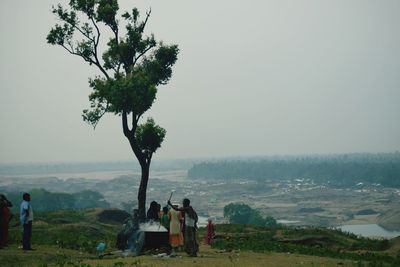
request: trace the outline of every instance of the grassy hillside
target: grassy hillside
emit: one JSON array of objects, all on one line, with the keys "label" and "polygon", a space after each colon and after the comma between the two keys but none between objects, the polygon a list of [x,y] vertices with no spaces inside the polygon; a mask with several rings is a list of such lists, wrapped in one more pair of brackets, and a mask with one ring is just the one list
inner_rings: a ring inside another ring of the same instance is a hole
[{"label": "grassy hillside", "polygon": [[389,210],[389,211],[385,213],[380,215],[378,218],[378,224],[387,229],[391,230],[395,230],[399,229],[400,223],[400,213],[399,209],[392,209],[394,210]]},{"label": "grassy hillside", "polygon": [[[362,238],[332,230],[316,228],[299,229],[283,227],[272,228],[238,225],[217,225],[217,235],[216,240],[212,247],[201,244],[199,258],[189,258],[181,251],[176,258],[158,258],[153,256],[157,251],[136,258],[130,257],[124,258],[115,250],[115,240],[120,224],[116,218],[122,218],[118,211],[93,209],[82,211],[59,211],[47,213],[35,213],[35,222],[33,228],[32,246],[37,250],[25,252],[18,248],[21,236],[21,227],[10,227],[11,241],[9,246],[0,250],[0,266],[172,266],[306,266],[400,266],[400,239],[384,240],[374,240]],[[98,242],[104,242],[108,245],[106,251],[107,255],[100,259],[95,247]],[[200,228],[199,237],[204,236],[204,230]],[[114,220],[104,220],[106,216],[111,216]]]},{"label": "grassy hillside", "polygon": [[213,247],[219,249],[252,251],[262,253],[270,252],[291,253],[350,260],[355,261],[366,261],[374,263],[379,263],[383,266],[400,266],[400,249],[393,249],[398,246],[399,240],[395,239],[391,240],[384,239],[380,240],[359,237],[353,234],[346,233],[336,230],[321,228],[291,228],[279,226],[275,228],[260,227],[241,225],[218,225],[219,233]]}]

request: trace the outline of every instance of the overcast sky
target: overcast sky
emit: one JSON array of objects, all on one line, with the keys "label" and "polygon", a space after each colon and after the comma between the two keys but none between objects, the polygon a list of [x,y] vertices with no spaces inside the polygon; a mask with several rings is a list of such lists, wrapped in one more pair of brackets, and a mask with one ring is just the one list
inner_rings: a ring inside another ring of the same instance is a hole
[{"label": "overcast sky", "polygon": [[[153,12],[146,30],[167,43],[177,43],[180,48],[179,58],[173,69],[173,77],[168,85],[160,87],[156,102],[146,116],[151,116],[168,131],[166,139],[155,158],[180,158],[317,153],[384,152],[400,150],[400,0],[373,1],[363,0],[272,0],[248,1],[218,0],[186,1],[166,0],[124,0],[119,2],[122,10],[129,10],[136,5],[143,14],[150,6]],[[0,6],[0,163],[21,162],[126,160],[134,158],[129,145],[122,133],[120,118],[112,115],[105,116],[95,130],[81,120],[82,110],[88,107],[88,78],[100,73],[79,58],[66,53],[62,48],[48,45],[45,39],[49,30],[57,22],[50,11],[52,5],[62,1],[2,0]]]}]

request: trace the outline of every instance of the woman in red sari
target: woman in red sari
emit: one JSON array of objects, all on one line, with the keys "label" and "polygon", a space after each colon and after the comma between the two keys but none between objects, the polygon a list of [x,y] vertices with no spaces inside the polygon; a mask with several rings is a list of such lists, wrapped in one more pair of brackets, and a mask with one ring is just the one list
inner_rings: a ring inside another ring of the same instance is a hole
[{"label": "woman in red sari", "polygon": [[9,207],[12,207],[12,203],[3,195],[0,195],[0,247],[3,247],[7,245],[8,241],[8,234],[9,222],[12,216]]},{"label": "woman in red sari", "polygon": [[204,243],[205,241],[205,244],[209,245],[211,244],[213,239],[215,235],[215,228],[211,218],[209,218],[208,221],[208,223],[206,227],[205,238]]}]

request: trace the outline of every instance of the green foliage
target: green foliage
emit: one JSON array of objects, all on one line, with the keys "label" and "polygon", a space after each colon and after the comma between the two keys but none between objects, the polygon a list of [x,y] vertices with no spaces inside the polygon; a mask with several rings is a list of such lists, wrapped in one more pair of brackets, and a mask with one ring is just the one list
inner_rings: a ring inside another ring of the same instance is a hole
[{"label": "green foliage", "polygon": [[[120,36],[120,26],[116,17],[119,9],[118,0],[72,0],[69,4],[69,9],[62,7],[60,4],[51,11],[64,23],[55,25],[50,31],[46,39],[49,44],[62,46],[70,53],[81,57],[86,61],[97,66],[105,77],[96,77],[88,82],[93,90],[89,97],[92,107],[83,111],[83,119],[95,127],[105,112],[109,112],[120,115],[124,112],[132,114],[135,121],[153,105],[157,91],[156,86],[167,83],[172,74],[172,67],[177,59],[178,49],[177,45],[165,45],[161,42],[157,42],[153,35],[144,36],[144,31],[150,12],[143,21],[139,21],[140,16],[138,11],[135,7],[131,13],[125,12],[122,16],[126,32],[124,36]],[[100,62],[98,47],[100,39],[100,33],[98,23],[102,23],[109,27],[114,35],[107,43],[107,48],[102,54],[103,63]],[[78,20],[79,14],[86,15],[88,21],[82,22]],[[106,71],[113,70],[113,77]],[[79,37],[83,40],[76,41]],[[124,73],[120,70],[122,66]]]},{"label": "green foliage", "polygon": [[277,225],[277,223],[276,219],[271,216],[266,216],[264,220],[265,221],[265,225],[268,226],[273,226]]},{"label": "green foliage", "polygon": [[[52,211],[58,210],[91,208],[100,207],[106,208],[111,205],[103,199],[105,198],[99,193],[95,191],[87,190],[71,194],[68,193],[50,192],[44,189],[34,189],[29,192],[31,196],[31,201],[35,212]],[[22,192],[7,193],[7,198],[12,202],[14,206],[12,210],[15,214],[19,212],[19,204],[22,200]]]},{"label": "green foliage", "polygon": [[[99,1],[94,1],[98,3],[97,7],[97,11],[95,14],[96,20],[102,22],[108,26],[114,31],[118,29],[118,24],[116,18],[115,19],[118,9],[119,11],[118,1],[116,0],[97,0]],[[90,4],[95,2],[91,0]],[[80,0],[82,1],[80,2],[86,2],[84,1]]]},{"label": "green foliage", "polygon": [[136,133],[135,133],[138,144],[143,153],[150,154],[156,151],[161,145],[164,139],[166,134],[166,130],[155,124],[154,120],[152,118],[148,118],[147,122],[146,123],[141,125],[136,129]]},{"label": "green foliage", "polygon": [[37,220],[41,220],[49,224],[58,224],[62,223],[60,220],[60,218],[63,218],[64,222],[63,223],[76,223],[88,221],[87,217],[85,215],[85,211],[81,210],[75,210],[70,209],[66,210],[47,211],[43,212],[35,212],[35,221]]},{"label": "green foliage", "polygon": [[38,211],[54,210],[63,209],[67,209],[73,207],[75,201],[73,195],[65,193],[53,193],[46,191],[48,190],[40,189],[34,189],[30,193],[33,201],[39,203],[38,207],[37,208],[35,204],[35,210]]},{"label": "green foliage", "polygon": [[230,223],[237,224],[246,224],[266,226],[276,226],[277,224],[276,220],[272,216],[268,216],[264,219],[260,214],[259,211],[253,209],[249,206],[245,204],[241,203],[231,203],[224,207],[224,217],[228,218]]},{"label": "green foliage", "polygon": [[88,208],[101,207],[105,208],[110,206],[110,204],[104,199],[103,195],[96,191],[89,190],[85,190],[72,194],[75,200],[74,207],[75,208],[84,209]]}]

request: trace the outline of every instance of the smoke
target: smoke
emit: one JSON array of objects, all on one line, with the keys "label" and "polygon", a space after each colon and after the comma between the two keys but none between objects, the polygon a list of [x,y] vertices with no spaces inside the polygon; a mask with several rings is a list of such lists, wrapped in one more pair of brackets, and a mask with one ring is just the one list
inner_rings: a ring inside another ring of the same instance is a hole
[{"label": "smoke", "polygon": [[168,230],[158,222],[153,221],[149,221],[151,222],[142,223],[139,225],[139,229],[145,232],[167,232]]}]

